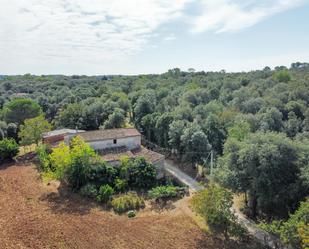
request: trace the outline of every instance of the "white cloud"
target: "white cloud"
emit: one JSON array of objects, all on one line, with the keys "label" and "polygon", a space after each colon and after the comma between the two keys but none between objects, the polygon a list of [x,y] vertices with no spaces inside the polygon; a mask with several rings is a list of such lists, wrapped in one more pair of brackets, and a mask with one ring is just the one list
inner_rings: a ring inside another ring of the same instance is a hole
[{"label": "white cloud", "polygon": [[187,0],[166,1],[162,0],[119,0],[115,1],[105,0],[51,0],[47,1],[39,0],[0,0],[0,48],[2,52],[2,57],[15,57],[26,56],[30,58],[57,60],[65,58],[72,60],[82,60],[95,63],[105,60],[122,59],[143,48],[159,26],[182,15],[182,10]]},{"label": "white cloud", "polygon": [[[216,32],[223,32],[236,31],[253,25],[270,16],[297,6],[309,0],[171,0],[44,0],[0,0],[0,68],[6,72],[50,72],[59,72],[75,73],[84,67],[86,72],[93,67],[100,72],[102,67],[112,68],[110,61],[125,64],[130,56],[142,50],[147,46],[152,47],[158,45],[153,42],[158,40],[159,27],[177,20],[178,27],[188,23],[192,25],[194,33],[209,30]],[[170,34],[161,38],[165,41],[175,40],[174,30],[165,30],[164,34]],[[189,14],[189,9],[193,6],[198,10],[196,14]]]},{"label": "white cloud", "polygon": [[201,10],[199,15],[192,20],[193,26],[193,32],[202,32],[207,30],[211,30],[217,33],[226,32],[230,32],[237,31],[252,26],[265,19],[276,14],[299,6],[307,2],[308,4],[308,0],[202,0],[200,3]]},{"label": "white cloud", "polygon": [[174,34],[169,34],[171,35],[167,35],[166,38],[165,36],[163,40],[166,41],[171,41],[176,40],[176,35]]}]

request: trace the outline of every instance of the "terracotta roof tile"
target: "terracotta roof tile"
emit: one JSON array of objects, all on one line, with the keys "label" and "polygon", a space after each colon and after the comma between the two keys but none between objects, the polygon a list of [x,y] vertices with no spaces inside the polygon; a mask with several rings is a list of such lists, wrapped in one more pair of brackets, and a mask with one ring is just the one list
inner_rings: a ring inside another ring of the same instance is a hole
[{"label": "terracotta roof tile", "polygon": [[143,157],[149,162],[154,163],[162,159],[164,159],[164,155],[162,155],[156,152],[147,149],[143,147],[140,147],[142,148],[131,151],[129,150],[124,146],[116,148],[105,150],[100,151],[99,153],[105,161],[109,162],[116,161],[120,161],[120,158],[124,156],[128,156],[130,158]]},{"label": "terracotta roof tile", "polygon": [[122,138],[129,137],[141,136],[141,134],[134,128],[121,128],[117,129],[106,129],[102,130],[88,131],[81,133],[77,134],[81,137],[87,142],[94,141],[98,141],[105,140]]},{"label": "terracotta roof tile", "polygon": [[132,153],[133,153],[135,157],[145,157],[145,159],[153,163],[162,159],[164,159],[165,156],[156,152],[149,150],[143,147],[139,148],[141,149],[133,150]]}]

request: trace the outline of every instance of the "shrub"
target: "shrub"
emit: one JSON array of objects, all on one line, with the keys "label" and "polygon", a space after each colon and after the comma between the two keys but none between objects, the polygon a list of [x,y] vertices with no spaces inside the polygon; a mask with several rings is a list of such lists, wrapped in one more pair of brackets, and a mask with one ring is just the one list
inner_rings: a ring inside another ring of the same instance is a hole
[{"label": "shrub", "polygon": [[10,139],[6,138],[0,141],[0,161],[6,160],[7,159],[11,159],[18,154],[19,150],[19,146],[18,145],[14,139]]},{"label": "shrub", "polygon": [[97,158],[93,161],[92,161],[87,171],[86,180],[88,182],[90,182],[99,186],[107,184],[111,186],[113,185],[117,174],[117,170],[116,168],[109,165],[105,162],[99,158]]},{"label": "shrub", "polygon": [[235,215],[233,214],[231,210],[233,202],[233,196],[231,192],[221,187],[214,184],[210,184],[207,188],[203,190],[198,192],[192,199],[192,205],[194,210],[204,218],[207,223],[217,229],[223,233],[226,238],[228,235],[240,237],[244,235],[245,230],[237,224]]},{"label": "shrub", "polygon": [[159,199],[166,199],[171,198],[177,196],[177,187],[173,186],[159,186],[154,188],[149,191],[148,192],[149,197],[156,200]]},{"label": "shrub", "polygon": [[143,189],[148,189],[155,185],[156,181],[156,170],[154,166],[146,161],[146,159],[142,157],[139,157],[129,163],[129,186],[134,188]]},{"label": "shrub", "polygon": [[46,172],[50,170],[49,150],[49,149],[46,144],[41,144],[43,145],[38,146],[36,150],[37,155],[39,162],[39,166],[41,171]]},{"label": "shrub", "polygon": [[64,175],[65,170],[71,163],[70,148],[64,143],[60,143],[58,147],[52,149],[52,153],[49,156],[50,166],[50,170],[53,172],[56,179],[61,179]]},{"label": "shrub", "polygon": [[66,179],[69,185],[72,189],[74,191],[78,191],[83,185],[87,184],[87,177],[86,177],[89,164],[86,163],[79,160],[73,160],[70,165],[66,168],[65,173]]},{"label": "shrub", "polygon": [[98,193],[96,186],[93,184],[87,184],[82,187],[81,186],[80,193],[81,195],[87,197],[92,198],[96,198]]},{"label": "shrub", "polygon": [[115,212],[120,213],[127,212],[125,211],[132,210],[136,210],[145,207],[145,203],[143,198],[139,197],[135,192],[130,192],[127,194],[121,195],[113,199],[111,203],[113,208]]},{"label": "shrub", "polygon": [[114,190],[111,186],[107,185],[102,185],[99,190],[99,192],[97,196],[97,200],[101,202],[104,202],[105,203],[110,200],[111,196],[114,194]]},{"label": "shrub", "polygon": [[133,210],[131,210],[127,212],[128,218],[132,218],[136,216],[136,212]]},{"label": "shrub", "polygon": [[127,187],[127,181],[119,178],[116,178],[114,182],[114,184],[116,191],[121,192],[125,191],[125,190]]},{"label": "shrub", "polygon": [[88,174],[91,163],[95,157],[95,153],[93,149],[78,136],[73,138],[71,142],[71,146],[69,155],[69,165],[65,169],[65,175],[68,182],[70,186],[73,190],[78,191],[81,187],[87,183],[88,178]]}]

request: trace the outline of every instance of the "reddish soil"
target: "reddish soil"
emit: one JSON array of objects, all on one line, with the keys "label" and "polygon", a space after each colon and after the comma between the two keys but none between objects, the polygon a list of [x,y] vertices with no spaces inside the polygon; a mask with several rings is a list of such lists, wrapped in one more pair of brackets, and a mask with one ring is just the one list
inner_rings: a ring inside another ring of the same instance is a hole
[{"label": "reddish soil", "polygon": [[35,167],[30,164],[6,164],[0,166],[0,249],[13,248],[79,248],[83,249],[108,248],[165,248],[232,248],[219,240],[203,233],[189,216],[181,208],[175,207],[172,211],[158,212],[148,208],[138,213],[137,218],[129,219],[124,215],[120,216],[110,211],[106,211],[96,204],[86,200],[68,191],[62,190],[55,182],[49,185],[43,184]]}]

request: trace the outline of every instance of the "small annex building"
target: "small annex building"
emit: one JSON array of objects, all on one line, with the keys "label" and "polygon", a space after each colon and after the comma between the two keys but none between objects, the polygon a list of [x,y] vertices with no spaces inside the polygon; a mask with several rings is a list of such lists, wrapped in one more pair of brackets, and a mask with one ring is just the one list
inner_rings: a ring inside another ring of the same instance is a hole
[{"label": "small annex building", "polygon": [[44,143],[51,143],[62,141],[69,143],[72,138],[76,136],[79,136],[93,148],[105,161],[114,166],[119,165],[121,159],[124,155],[130,158],[143,157],[149,162],[155,166],[157,170],[157,177],[160,178],[164,176],[165,171],[164,166],[165,160],[165,156],[163,155],[148,149],[142,146],[141,141],[141,135],[137,129],[133,128],[118,128],[116,129],[106,129],[91,131],[78,131],[74,130],[64,129],[63,132],[57,131],[51,132],[42,139]]},{"label": "small annex building", "polygon": [[58,146],[60,142],[64,142],[65,137],[69,135],[73,135],[79,133],[79,134],[86,131],[82,130],[66,129],[65,129],[59,129],[55,130],[44,133],[42,139],[43,143],[48,144],[49,144],[53,147],[54,147]]}]

